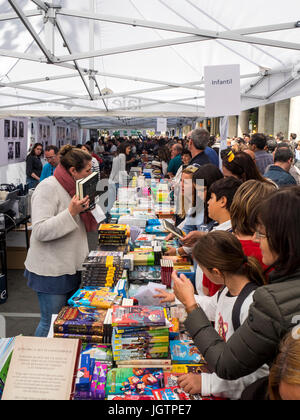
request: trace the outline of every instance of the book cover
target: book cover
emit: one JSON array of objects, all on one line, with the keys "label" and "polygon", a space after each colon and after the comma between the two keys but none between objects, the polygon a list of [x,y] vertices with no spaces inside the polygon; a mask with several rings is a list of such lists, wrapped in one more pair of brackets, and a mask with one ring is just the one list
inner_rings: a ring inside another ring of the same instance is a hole
[{"label": "book cover", "polygon": [[153,390],[153,395],[155,399],[155,400],[168,401],[175,401],[182,400],[180,401],[195,400],[202,400],[202,397],[199,395],[190,395],[184,392],[180,387],[176,386],[171,386],[173,387],[165,387],[161,389],[157,390]]},{"label": "book cover", "polygon": [[107,399],[107,400],[112,401],[152,401],[154,400],[154,396],[148,395],[127,395],[123,396],[117,395],[109,395]]},{"label": "book cover", "polygon": [[139,368],[117,368],[109,371],[107,377],[106,395],[123,395],[127,396],[136,395],[148,395],[152,396],[152,390],[162,388],[163,384],[163,369]]},{"label": "book cover", "polygon": [[95,361],[100,361],[108,365],[108,364],[112,364],[113,360],[113,358],[112,349],[110,345],[99,344],[83,343],[82,342],[82,347],[81,354],[83,355],[88,354],[91,358],[97,360]]},{"label": "book cover", "polygon": [[164,369],[165,370],[166,368],[170,369],[172,365],[172,361],[169,359],[153,359],[145,360],[137,359],[135,361],[134,359],[130,360],[122,361],[118,362],[119,367],[129,367],[127,366],[141,367],[147,368],[154,367],[158,367],[153,365],[159,365],[159,367]]},{"label": "book cover", "polygon": [[90,387],[90,383],[93,370],[93,367],[95,362],[92,362],[92,360],[89,355],[85,355],[81,354],[76,379],[76,393],[80,391],[87,392],[89,391]]},{"label": "book cover", "polygon": [[181,340],[174,340],[170,342],[170,347],[171,357],[172,361],[176,363],[193,364],[198,364],[202,362],[203,358],[198,349],[192,341],[185,340],[179,341]]},{"label": "book cover", "polygon": [[164,219],[163,221],[162,219],[162,224],[164,228],[167,232],[171,233],[176,237],[179,239],[183,239],[186,235],[185,232],[178,228],[176,226]]},{"label": "book cover", "polygon": [[119,224],[101,224],[98,229],[99,233],[110,234],[112,233],[117,234],[127,234],[128,230],[128,226],[127,225]]},{"label": "book cover", "polygon": [[100,288],[102,289],[92,290],[80,289],[69,299],[68,304],[74,307],[83,307],[101,309],[107,309],[113,306],[118,298],[118,294],[109,291],[109,288]]},{"label": "book cover", "polygon": [[107,375],[109,367],[107,364],[104,364],[100,362],[95,362],[95,365],[93,374],[90,386],[91,398],[94,400],[104,400],[105,398],[105,391]]},{"label": "book cover", "polygon": [[106,310],[98,310],[90,308],[82,307],[73,308],[71,307],[64,307],[60,312],[54,322],[54,333],[81,333],[89,335],[102,335],[104,327],[103,326],[104,322],[107,312]]},{"label": "book cover", "polygon": [[148,306],[138,306],[128,307],[118,306],[114,306],[112,316],[112,325],[115,326],[133,327],[148,326],[166,326],[166,313],[164,309],[160,307]]},{"label": "book cover", "polygon": [[15,342],[14,349],[3,393],[2,400],[72,400],[75,387],[75,380],[79,360],[81,345],[80,340],[64,340],[47,338],[29,337],[17,336]]},{"label": "book cover", "polygon": [[100,194],[97,191],[97,186],[99,178],[98,177],[98,172],[94,172],[86,178],[76,181],[76,194],[79,198],[81,200],[85,198],[87,196],[89,196],[90,200],[90,204],[94,204],[96,196]]}]

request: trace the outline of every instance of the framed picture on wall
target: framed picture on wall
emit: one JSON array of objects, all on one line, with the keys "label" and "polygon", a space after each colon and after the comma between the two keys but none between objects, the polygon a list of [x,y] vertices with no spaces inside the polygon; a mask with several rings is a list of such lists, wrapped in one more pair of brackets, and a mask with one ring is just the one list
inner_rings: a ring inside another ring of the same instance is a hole
[{"label": "framed picture on wall", "polygon": [[20,159],[21,151],[20,144],[21,146],[20,142],[16,142],[15,145],[15,159]]},{"label": "framed picture on wall", "polygon": [[24,138],[24,122],[20,121],[19,124],[19,138]]},{"label": "framed picture on wall", "polygon": [[14,144],[13,142],[9,142],[8,145],[8,160],[13,160],[14,158]]},{"label": "framed picture on wall", "polygon": [[10,126],[10,120],[5,120],[4,123],[4,137],[9,138],[10,136],[11,129]]},{"label": "framed picture on wall", "polygon": [[18,137],[18,122],[16,121],[12,121],[12,137],[14,138]]}]

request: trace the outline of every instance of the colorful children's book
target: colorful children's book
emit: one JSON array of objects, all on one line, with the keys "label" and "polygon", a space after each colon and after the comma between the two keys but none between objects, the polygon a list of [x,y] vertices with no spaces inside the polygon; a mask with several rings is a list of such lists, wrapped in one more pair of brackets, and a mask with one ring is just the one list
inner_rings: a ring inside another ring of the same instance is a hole
[{"label": "colorful children's book", "polygon": [[148,395],[152,396],[152,392],[153,390],[162,388],[163,384],[163,369],[139,368],[117,368],[109,371],[107,376],[106,395],[122,395],[126,396],[137,395],[141,396]]},{"label": "colorful children's book", "polygon": [[171,358],[174,363],[181,364],[179,363],[188,364],[198,364],[204,361],[202,356],[197,348],[193,342],[194,341],[185,340],[179,341],[181,340],[174,340],[170,342],[170,346]]},{"label": "colorful children's book", "polygon": [[114,306],[112,316],[112,325],[115,326],[132,327],[155,326],[166,326],[166,321],[167,315],[165,309],[161,307],[147,306],[138,306],[128,307],[118,306]]},{"label": "colorful children's book", "polygon": [[54,322],[54,333],[68,333],[94,335],[103,335],[103,328],[104,321],[108,310],[100,310],[84,307],[79,307],[75,308],[69,307],[63,307],[59,314]]},{"label": "colorful children's book", "polygon": [[96,361],[100,361],[103,363],[107,364],[107,365],[112,363],[113,362],[113,358],[112,349],[110,345],[98,344],[93,344],[83,343],[82,346],[81,354],[84,355],[88,354],[89,355],[91,359],[95,359]]},{"label": "colorful children's book", "polygon": [[93,400],[104,400],[105,398],[105,392],[106,382],[108,370],[109,366],[100,362],[96,362],[95,365],[90,387],[91,396]]},{"label": "colorful children's book", "polygon": [[116,302],[121,301],[117,293],[111,292],[109,288],[103,288],[95,290],[80,289],[69,299],[68,304],[74,307],[86,307],[100,309],[107,309],[113,306]]},{"label": "colorful children's book", "polygon": [[174,387],[167,387],[157,390],[153,390],[153,395],[155,399],[156,400],[175,401],[182,400],[180,401],[193,400],[202,400],[202,399],[200,395],[190,395],[184,392],[181,388],[177,386],[172,386]]}]

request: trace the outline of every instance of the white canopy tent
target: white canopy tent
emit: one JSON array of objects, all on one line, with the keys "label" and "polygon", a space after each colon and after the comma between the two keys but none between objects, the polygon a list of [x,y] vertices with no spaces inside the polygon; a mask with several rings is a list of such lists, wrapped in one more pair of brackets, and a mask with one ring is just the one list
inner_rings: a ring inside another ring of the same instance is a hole
[{"label": "white canopy tent", "polygon": [[244,2],[237,0],[83,0],[53,0],[53,4],[40,0],[0,0],[0,116],[52,116],[85,119],[81,121],[84,126],[101,123],[115,127],[130,126],[133,120],[137,125],[147,127],[158,117],[197,119],[204,117],[205,101],[203,74],[205,65],[239,64],[241,71],[241,87],[242,109],[248,109],[300,95],[300,0],[272,0]]}]

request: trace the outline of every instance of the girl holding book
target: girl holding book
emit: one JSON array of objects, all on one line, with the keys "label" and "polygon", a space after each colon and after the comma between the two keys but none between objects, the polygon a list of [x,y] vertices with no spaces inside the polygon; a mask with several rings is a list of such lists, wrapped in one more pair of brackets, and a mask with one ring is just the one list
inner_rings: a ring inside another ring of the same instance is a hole
[{"label": "girl holding book", "polygon": [[[203,272],[214,284],[224,286],[214,297],[200,296],[195,296],[195,300],[202,308],[209,320],[215,323],[215,329],[225,342],[233,335],[235,330],[247,319],[249,308],[253,301],[253,296],[255,289],[264,284],[264,277],[261,266],[256,258],[245,256],[240,241],[231,233],[223,231],[214,231],[200,238],[194,248],[193,254]],[[223,380],[213,373],[191,374],[185,375],[179,378],[178,382],[185,392],[205,396],[213,395],[220,398],[239,399],[245,388],[256,380],[269,374],[266,365],[249,375],[234,381]],[[185,287],[189,288],[190,293],[194,294],[193,288],[186,282]],[[178,291],[175,285],[175,293]]]},{"label": "girl holding book", "polygon": [[98,224],[90,212],[85,212],[89,207],[89,196],[81,200],[75,195],[76,189],[76,180],[85,178],[91,174],[92,165],[91,160],[91,155],[68,144],[60,150],[61,160],[53,176],[48,178],[38,185],[32,197],[32,232],[28,254],[25,263],[25,276],[28,280],[28,286],[35,290],[38,296],[41,312],[41,319],[35,335],[39,337],[47,337],[51,322],[52,314],[57,314],[78,288],[80,281],[80,270],[83,262],[89,251],[87,237],[87,232],[97,229]]}]

